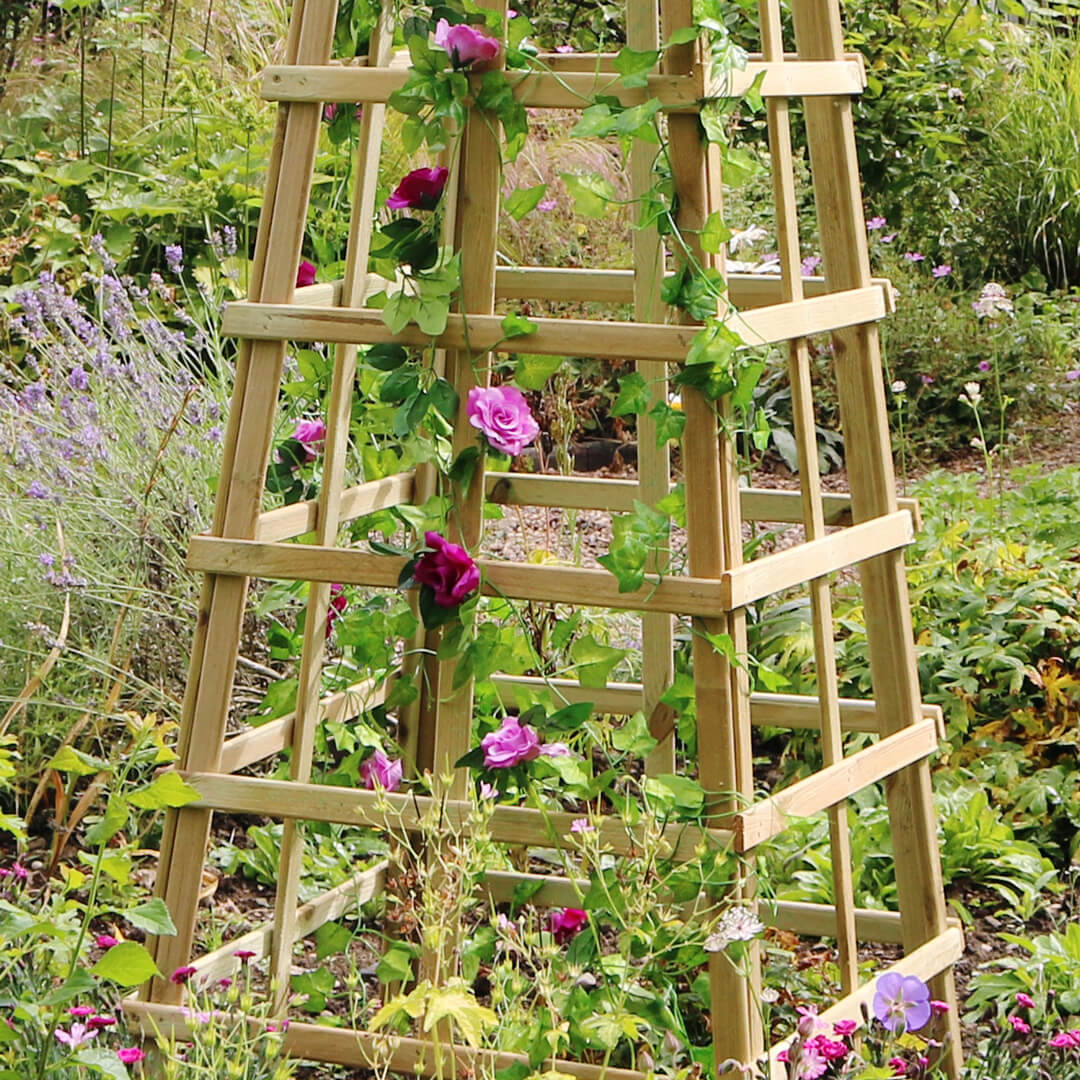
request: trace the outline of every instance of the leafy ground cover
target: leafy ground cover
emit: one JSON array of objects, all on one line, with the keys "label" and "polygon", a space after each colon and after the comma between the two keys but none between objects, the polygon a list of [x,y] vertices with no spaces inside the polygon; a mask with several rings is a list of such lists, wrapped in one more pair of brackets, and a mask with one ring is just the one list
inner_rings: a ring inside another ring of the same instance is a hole
[{"label": "leafy ground cover", "polygon": [[[191,794],[155,771],[172,760],[197,587],[182,568],[186,538],[206,525],[218,470],[233,347],[216,333],[221,303],[244,294],[272,115],[253,93],[253,73],[273,58],[286,13],[272,0],[138,11],[110,2],[9,5],[0,16],[0,293],[4,306],[0,423],[3,582],[0,586],[0,841],[8,855],[0,883],[0,1076],[138,1076],[143,1050],[115,1013],[117,996],[149,975],[143,935],[171,931],[169,913],[148,897],[162,812]],[[925,522],[908,560],[924,699],[944,707],[948,732],[934,775],[948,900],[973,946],[960,969],[970,1036],[968,1080],[1067,1080],[1080,1072],[1080,943],[1077,932],[1080,470],[1048,431],[1074,431],[1080,379],[1075,147],[1078,55],[1068,13],[905,3],[889,9],[860,0],[847,6],[849,43],[866,54],[871,83],[859,106],[870,249],[877,269],[898,286],[898,313],[883,327],[893,432],[902,473],[915,475]],[[460,1037],[526,1053],[537,1070],[552,1051],[682,1076],[708,1066],[708,985],[696,973],[709,951],[765,950],[767,1022],[777,1036],[793,1033],[792,1076],[930,1076],[935,1047],[888,1024],[890,1000],[913,1030],[924,1003],[918,987],[884,987],[864,1044],[875,1065],[853,1055],[849,1031],[820,1029],[805,1012],[835,994],[838,974],[830,946],[762,927],[748,910],[695,899],[729,880],[737,868],[714,852],[679,868],[665,861],[656,828],[699,811],[703,792],[687,775],[642,779],[641,760],[652,744],[643,718],[582,717],[541,694],[518,710],[573,751],[486,769],[468,839],[433,878],[409,836],[379,840],[338,826],[310,828],[304,888],[323,890],[388,856],[409,869],[395,894],[332,922],[297,951],[292,1017],[405,1031],[412,1016],[449,1017]],[[612,112],[592,114],[590,138],[555,114],[530,116],[531,139],[508,167],[502,249],[510,263],[628,265],[634,213],[625,198],[624,146]],[[573,678],[589,688],[637,675],[634,621],[489,603],[463,656],[478,685],[478,740],[507,738],[490,674],[497,669]],[[631,455],[642,388],[622,367],[573,358],[556,371],[523,351],[499,372],[541,424],[535,463],[568,470],[583,439],[602,435]],[[352,478],[375,478],[438,455],[449,402],[416,364],[373,350],[361,365]],[[494,797],[575,809],[574,846],[557,870],[588,880],[577,906],[544,914],[523,895],[497,908],[476,899],[479,870],[512,865],[484,836]],[[262,967],[244,956],[236,978],[192,989],[198,1039],[187,1055],[165,1046],[166,1076],[253,1079],[343,1075],[283,1059],[279,1029],[254,1034],[220,1015],[238,1006],[257,1015],[268,995]],[[525,558],[593,561],[616,541],[610,568],[630,578],[658,548],[678,566],[679,496],[616,521],[493,509],[492,533]],[[305,590],[293,586],[259,590],[249,613],[232,719],[235,727],[287,714],[295,697]],[[199,947],[208,951],[265,916],[277,877],[276,825],[219,819]],[[768,270],[774,245],[759,112],[752,104],[713,123],[726,140],[729,253],[735,269]],[[404,596],[336,594],[326,690],[386,678],[418,622]],[[318,430],[330,365],[321,348],[293,352],[268,477],[270,505],[314,494],[322,474]],[[357,110],[327,110],[304,253],[319,280],[333,279],[343,258]],[[740,396],[747,477],[784,484],[792,456],[789,396],[779,354],[761,353]],[[392,787],[393,709],[409,697],[403,682],[386,704],[319,729],[320,781]],[[753,612],[754,676],[767,689],[814,690],[805,599],[793,594]],[[755,866],[763,898],[828,902],[831,890],[824,820],[805,820],[770,846]],[[896,903],[882,793],[872,789],[849,808],[859,904],[886,909]],[[521,4],[538,40],[617,51],[623,31],[610,4]],[[639,865],[612,866],[595,830],[596,810],[634,801],[656,847]],[[870,692],[858,593],[837,582],[838,657],[847,695]],[[755,748],[763,787],[786,783],[816,762],[811,741],[765,732]],[[461,947],[461,982],[394,995],[415,977],[423,935]],[[443,512],[429,506],[410,518],[378,513],[349,526],[353,543],[403,544]],[[825,342],[817,344],[822,469],[844,464]],[[387,142],[380,204],[410,167],[417,133],[398,115]],[[694,751],[686,627],[671,693],[685,761]],[[343,3],[336,53],[362,53],[373,18],[370,3]],[[754,14],[735,4],[711,13],[736,36]],[[393,269],[400,238],[384,227],[380,258]],[[513,314],[608,313],[567,303]],[[867,975],[895,955],[869,948],[860,959]],[[660,402],[667,432],[678,434],[678,408]],[[813,233],[805,237],[806,272],[818,269]],[[413,438],[421,405],[434,436]],[[785,542],[778,529],[751,544]]]}]

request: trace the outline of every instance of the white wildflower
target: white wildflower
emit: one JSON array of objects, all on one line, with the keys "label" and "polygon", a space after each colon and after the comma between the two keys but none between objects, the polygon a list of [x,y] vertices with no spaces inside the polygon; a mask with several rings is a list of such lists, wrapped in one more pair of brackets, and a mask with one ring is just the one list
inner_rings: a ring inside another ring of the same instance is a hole
[{"label": "white wildflower", "polygon": [[903,380],[894,380],[891,385],[891,390],[894,395],[901,395],[905,393],[907,389],[907,383]]},{"label": "white wildflower", "polygon": [[996,282],[989,282],[983,288],[978,299],[972,302],[972,307],[979,318],[993,317],[1002,312],[1012,315],[1013,311],[1013,305],[1004,287]]},{"label": "white wildflower", "polygon": [[719,952],[732,942],[743,941],[751,941],[764,931],[764,925],[754,912],[749,908],[741,906],[735,906],[724,911],[719,920],[717,930],[706,939],[704,947],[707,952]]},{"label": "white wildflower", "polygon": [[745,247],[751,247],[761,240],[766,239],[769,235],[768,230],[761,226],[754,224],[743,230],[735,230],[729,241],[729,251],[733,254]]}]

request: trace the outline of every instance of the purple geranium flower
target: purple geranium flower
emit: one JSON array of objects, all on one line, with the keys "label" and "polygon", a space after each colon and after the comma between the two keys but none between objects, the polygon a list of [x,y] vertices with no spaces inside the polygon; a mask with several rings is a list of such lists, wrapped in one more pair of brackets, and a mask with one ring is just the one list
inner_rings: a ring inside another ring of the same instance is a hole
[{"label": "purple geranium flower", "polygon": [[883,975],[877,980],[873,1002],[873,1012],[877,1019],[891,1032],[920,1030],[931,1017],[930,992],[928,986],[916,976],[905,976],[894,972]]}]

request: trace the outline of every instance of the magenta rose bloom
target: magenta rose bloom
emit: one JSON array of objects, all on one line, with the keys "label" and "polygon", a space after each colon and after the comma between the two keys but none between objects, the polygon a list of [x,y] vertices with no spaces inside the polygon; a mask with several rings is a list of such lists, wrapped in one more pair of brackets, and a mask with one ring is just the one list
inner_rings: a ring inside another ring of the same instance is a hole
[{"label": "magenta rose bloom", "polygon": [[558,944],[565,944],[579,933],[587,923],[588,915],[584,910],[572,908],[552,911],[549,918],[549,927]]},{"label": "magenta rose bloom", "polygon": [[296,287],[302,287],[311,285],[315,283],[317,270],[316,266],[307,260],[303,260],[299,265],[297,272],[296,283]]},{"label": "magenta rose bloom", "polygon": [[402,179],[387,200],[386,205],[392,209],[408,209],[431,210],[438,204],[448,177],[448,168],[438,166],[429,168],[420,168],[413,170]]},{"label": "magenta rose bloom", "polygon": [[507,716],[499,729],[484,736],[480,743],[484,754],[484,765],[489,768],[509,768],[538,757],[542,751],[539,737],[534,729],[528,725],[522,725],[516,716]]},{"label": "magenta rose bloom", "polygon": [[437,532],[425,532],[425,543],[431,550],[422,555],[415,565],[413,576],[418,583],[428,586],[433,590],[435,604],[448,609],[462,604],[480,585],[479,568],[465,549],[448,541]]},{"label": "magenta rose bloom", "polygon": [[333,583],[330,587],[330,592],[326,620],[326,635],[329,636],[336,621],[348,608],[348,599],[344,592],[344,586],[338,583]]},{"label": "magenta rose bloom", "polygon": [[467,413],[470,424],[480,430],[494,449],[511,456],[517,455],[535,440],[539,432],[539,427],[530,410],[527,401],[521,391],[511,386],[488,387],[474,387],[469,390],[467,401]]},{"label": "magenta rose bloom", "polygon": [[458,24],[451,26],[445,18],[438,21],[435,34],[435,44],[447,52],[455,68],[464,68],[475,62],[485,62],[494,59],[499,50],[499,42],[467,24]]},{"label": "magenta rose bloom", "polygon": [[325,442],[327,431],[324,421],[320,419],[298,421],[293,432],[292,438],[304,446],[308,462],[314,460],[325,448]]},{"label": "magenta rose bloom", "polygon": [[361,766],[360,775],[361,779],[368,790],[375,790],[378,785],[387,791],[395,791],[401,783],[403,775],[403,768],[400,760],[391,760],[380,750],[376,750],[374,754],[365,760]]}]

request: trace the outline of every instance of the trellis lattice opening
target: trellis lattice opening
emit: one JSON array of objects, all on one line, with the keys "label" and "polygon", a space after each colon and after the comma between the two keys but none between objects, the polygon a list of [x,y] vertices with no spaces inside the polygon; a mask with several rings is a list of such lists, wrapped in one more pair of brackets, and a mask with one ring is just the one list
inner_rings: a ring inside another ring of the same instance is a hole
[{"label": "trellis lattice opening", "polygon": [[[646,776],[676,773],[676,737],[666,693],[675,678],[673,614],[688,620],[696,713],[696,775],[707,796],[699,820],[667,823],[659,838],[674,863],[714,849],[746,856],[797,818],[828,812],[834,904],[759,901],[747,859],[741,861],[729,893],[774,927],[836,940],[843,995],[823,1017],[858,1019],[873,990],[857,972],[860,941],[891,942],[905,949],[894,969],[930,980],[934,996],[950,1004],[948,1068],[955,1076],[961,1062],[951,966],[963,952],[962,932],[945,918],[928,763],[940,733],[940,711],[920,703],[902,554],[919,522],[916,505],[895,495],[876,325],[893,307],[891,287],[870,274],[853,135],[851,97],[864,87],[861,60],[844,53],[837,0],[792,0],[795,52],[785,52],[779,0],[760,0],[761,49],[738,71],[713,71],[706,46],[694,36],[690,0],[627,0],[628,47],[657,57],[635,86],[620,78],[613,55],[540,54],[529,69],[505,72],[508,93],[529,108],[580,110],[600,94],[625,109],[656,101],[663,115],[680,243],[670,255],[655,228],[635,230],[632,268],[496,267],[502,160],[495,128],[474,96],[467,109],[446,203],[443,243],[465,253],[455,309],[440,327],[398,326],[365,303],[387,283],[369,270],[385,104],[409,82],[408,57],[394,54],[390,7],[383,11],[366,58],[331,61],[337,0],[295,0],[284,62],[265,71],[262,96],[280,105],[248,301],[229,305],[223,331],[242,340],[213,527],[190,542],[189,567],[205,575],[185,706],[178,768],[200,799],[169,814],[156,885],[180,932],[150,943],[162,973],[191,963],[202,978],[219,978],[237,969],[237,950],[268,958],[282,1009],[296,940],[386,891],[396,869],[384,859],[310,902],[298,903],[306,820],[407,834],[422,833],[433,810],[449,830],[464,828],[476,810],[469,770],[453,766],[473,745],[473,686],[454,654],[436,660],[439,630],[418,630],[397,673],[323,694],[322,675],[331,582],[393,590],[409,557],[340,544],[341,526],[378,511],[424,505],[438,490],[450,494],[448,531],[478,553],[486,503],[622,513],[655,504],[673,490],[671,461],[652,414],[639,414],[636,480],[488,472],[479,456],[468,479],[443,477],[433,463],[347,485],[347,458],[360,346],[393,344],[424,349],[458,401],[450,437],[455,458],[476,442],[465,408],[469,390],[489,383],[493,354],[518,351],[495,306],[503,300],[574,301],[633,307],[633,320],[530,318],[525,333],[529,354],[635,362],[658,399],[700,341],[701,322],[662,301],[664,285],[691,263],[725,284],[713,316],[746,345],[785,344],[801,482],[798,493],[740,487],[729,392],[710,400],[691,380],[682,386],[681,468],[685,487],[686,570],[673,573],[654,559],[634,589],[603,569],[477,557],[485,596],[634,612],[641,618],[641,680],[589,687],[571,679],[498,672],[491,681],[505,708],[543,691],[614,717],[643,713],[655,745],[643,761]],[[703,234],[721,202],[721,159],[700,131],[705,104],[750,91],[765,101],[779,259],[777,274],[730,274]],[[208,831],[215,810],[283,820],[274,921],[191,961]],[[306,582],[309,586],[295,709],[267,723],[227,737],[233,677],[250,579]],[[322,479],[318,496],[264,511],[264,487],[288,341],[334,345]],[[323,105],[362,103],[348,256],[341,280],[296,288]],[[386,704],[401,681],[413,681],[416,697],[394,708],[402,750],[417,772],[450,778],[431,792],[377,792],[311,782],[316,730]],[[817,696],[753,691],[747,671],[747,608],[795,586],[809,591]],[[742,967],[715,953],[708,959],[713,1056],[726,1077],[764,1053],[758,950],[749,946]],[[853,892],[846,800],[879,781],[886,784],[900,911],[858,909]],[[292,1023],[286,1046],[301,1058],[428,1075],[447,1071],[430,1039]],[[831,333],[851,495],[823,495],[819,482],[808,336]],[[875,698],[855,701],[838,695],[830,575],[859,569]],[[751,745],[755,725],[819,732],[824,765],[805,778],[760,798],[755,789]],[[572,850],[575,811],[498,803],[485,820],[492,844]],[[789,102],[801,98],[826,276],[803,277]],[[535,868],[487,872],[481,889],[492,903],[508,903],[523,885],[535,906],[577,906],[589,885],[569,874],[537,874]],[[125,1004],[144,1027],[190,1034],[180,987],[161,978]],[[805,539],[793,548],[743,561],[745,522],[801,523]],[[614,809],[595,826],[612,857],[633,858],[647,841]],[[455,1045],[454,1068],[491,1071],[525,1060],[520,1054]],[[637,138],[627,162],[635,199],[652,187],[657,147]],[[639,1080],[641,1072],[558,1058],[549,1067],[586,1079]],[[239,774],[282,751],[290,751],[287,781]],[[784,1080],[784,1042],[770,1048],[768,1076]],[[506,0],[482,3],[506,27]],[[473,94],[482,97],[485,75],[466,72]],[[845,754],[844,735],[874,736]]]}]

